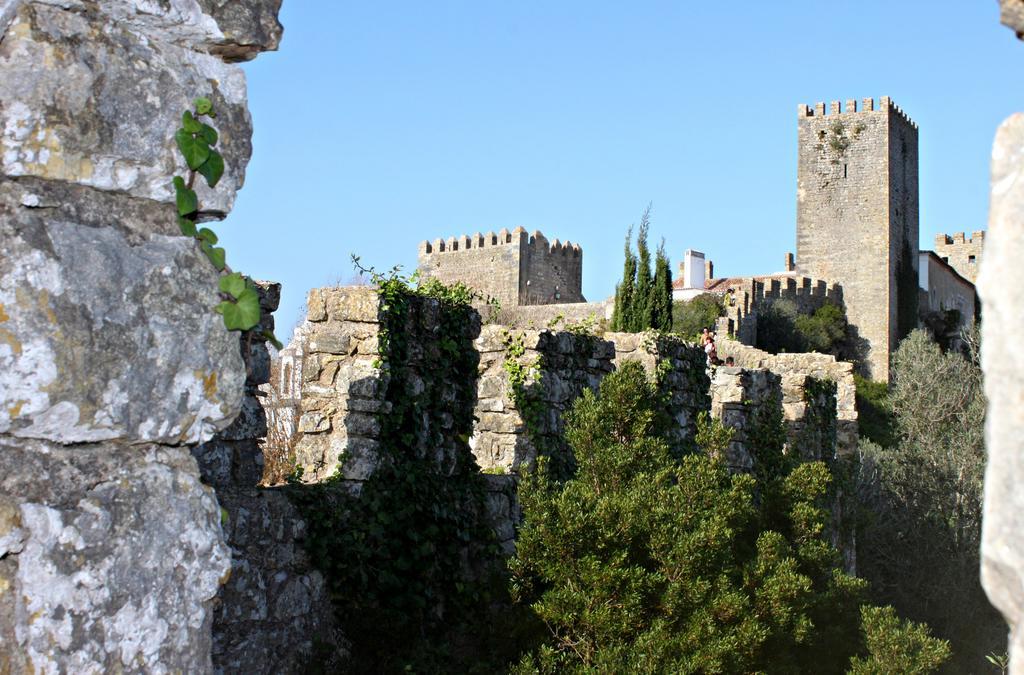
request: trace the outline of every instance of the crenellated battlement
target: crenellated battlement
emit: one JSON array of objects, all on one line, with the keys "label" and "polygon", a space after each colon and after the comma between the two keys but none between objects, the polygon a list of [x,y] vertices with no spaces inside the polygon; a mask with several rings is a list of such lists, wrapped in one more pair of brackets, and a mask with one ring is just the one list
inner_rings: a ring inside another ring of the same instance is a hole
[{"label": "crenellated battlement", "polygon": [[877,107],[874,99],[869,97],[862,99],[859,107],[857,99],[846,99],[844,106],[840,100],[831,101],[828,105],[827,112],[825,102],[818,102],[813,107],[806,104],[798,104],[798,117],[817,117],[847,115],[876,112],[891,111],[900,117],[916,130],[918,128],[916,123],[898,106],[887,96],[883,96],[878,99]]},{"label": "crenellated battlement", "polygon": [[462,282],[482,293],[496,299],[505,307],[580,302],[585,302],[582,292],[582,247],[570,241],[550,240],[538,230],[529,233],[521,226],[511,231],[503,230],[421,242],[419,248],[419,269],[424,278],[436,278],[447,283]]},{"label": "crenellated battlement", "polygon": [[935,236],[934,252],[962,276],[972,282],[976,282],[983,251],[985,238],[985,231],[973,231],[970,238],[966,237],[964,232],[957,232],[950,235],[942,233]]},{"label": "crenellated battlement", "polygon": [[496,233],[492,231],[482,234],[478,232],[471,236],[465,235],[443,239],[438,238],[432,241],[422,241],[419,246],[420,255],[440,253],[447,253],[499,246],[525,241],[529,239],[525,229],[517,226],[513,231],[503,228]]}]

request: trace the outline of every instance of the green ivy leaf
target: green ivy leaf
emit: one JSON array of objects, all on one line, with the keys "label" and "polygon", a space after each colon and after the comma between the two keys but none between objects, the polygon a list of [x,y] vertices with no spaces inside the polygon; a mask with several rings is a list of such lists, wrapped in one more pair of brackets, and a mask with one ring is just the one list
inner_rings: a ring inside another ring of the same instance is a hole
[{"label": "green ivy leaf", "polygon": [[182,116],[182,121],[183,129],[186,133],[193,134],[199,133],[204,125],[196,120],[190,111],[186,110]]},{"label": "green ivy leaf", "polygon": [[198,230],[196,237],[212,246],[218,243],[218,236],[210,229],[205,227]]},{"label": "green ivy leaf", "polygon": [[204,241],[201,245],[201,249],[210,261],[218,271],[222,271],[226,265],[226,254],[225,249],[219,247],[215,248],[207,242]]},{"label": "green ivy leaf", "polygon": [[218,133],[214,128],[206,124],[201,124],[200,128],[198,131],[200,137],[206,141],[208,145],[212,146],[216,144],[218,140]]},{"label": "green ivy leaf", "polygon": [[247,287],[245,280],[238,271],[228,275],[222,276],[219,281],[219,286],[221,291],[228,294],[237,299]]},{"label": "green ivy leaf", "polygon": [[235,302],[226,301],[222,302],[217,306],[216,310],[223,315],[225,326],[230,330],[248,330],[255,326],[260,321],[260,311],[258,294],[251,288],[245,288]]},{"label": "green ivy leaf", "polygon": [[179,227],[183,235],[190,237],[195,237],[197,233],[195,220],[194,220],[178,215],[178,221]]},{"label": "green ivy leaf", "polygon": [[184,182],[181,178],[176,176],[174,180],[174,184],[176,192],[176,203],[179,216],[186,216],[198,210],[198,199],[196,193],[192,190],[186,187]]},{"label": "green ivy leaf", "polygon": [[222,156],[215,150],[210,149],[209,158],[196,170],[205,178],[208,185],[211,188],[215,187],[217,183],[224,173],[225,166]]},{"label": "green ivy leaf", "polygon": [[203,115],[214,116],[211,101],[207,98],[203,97],[199,97],[194,100],[194,106],[198,115]]},{"label": "green ivy leaf", "polygon": [[175,140],[178,147],[185,159],[190,169],[195,170],[205,162],[209,156],[210,150],[205,140],[185,131],[184,129],[179,129],[175,136]]}]

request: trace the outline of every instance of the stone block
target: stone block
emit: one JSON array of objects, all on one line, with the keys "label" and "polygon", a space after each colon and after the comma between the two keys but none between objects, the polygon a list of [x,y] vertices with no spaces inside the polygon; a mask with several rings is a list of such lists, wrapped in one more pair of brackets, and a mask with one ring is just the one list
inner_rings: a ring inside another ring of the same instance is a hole
[{"label": "stone block", "polygon": [[[68,186],[48,190],[42,183],[0,182],[0,238],[4,243],[4,256],[0,258],[0,433],[71,443],[118,439],[135,442],[197,443],[229,425],[241,405],[245,372],[239,349],[239,336],[224,329],[222,318],[210,309],[218,303],[217,273],[190,239],[133,231],[132,215],[141,212],[156,220],[152,204],[121,207],[108,195]],[[52,198],[62,194],[72,199],[45,209],[23,206],[26,187]]]},{"label": "stone block", "polygon": [[[196,183],[202,210],[222,216],[231,209],[251,153],[251,120],[246,107],[245,77],[240,68],[157,37],[140,22],[133,24],[114,19],[109,12],[128,3],[75,3],[68,9],[38,2],[20,3],[0,43],[0,127],[7,130],[0,138],[0,171],[9,176],[30,176],[58,180],[172,204],[175,197],[170,179],[173,174],[185,175],[188,170],[172,138],[184,112],[198,95],[211,99],[218,114],[214,125],[221,135],[217,147],[225,159],[225,173],[214,190],[201,180]],[[134,16],[175,19],[173,11],[153,11],[149,2],[146,10]],[[173,224],[174,212],[169,210],[169,222]]]},{"label": "stone block", "polygon": [[[210,672],[212,600],[229,570],[230,553],[222,538],[220,509],[212,490],[200,482],[196,464],[186,448],[102,443],[68,448],[42,441],[20,441],[16,446],[0,439],[0,491],[6,505],[18,504],[19,517],[14,524],[22,533],[0,567],[0,587],[10,590],[0,597],[5,619],[0,620],[0,642],[6,663],[14,672],[118,672],[134,670],[149,672]],[[7,515],[8,540],[13,520]],[[0,506],[0,514],[11,510]]]}]

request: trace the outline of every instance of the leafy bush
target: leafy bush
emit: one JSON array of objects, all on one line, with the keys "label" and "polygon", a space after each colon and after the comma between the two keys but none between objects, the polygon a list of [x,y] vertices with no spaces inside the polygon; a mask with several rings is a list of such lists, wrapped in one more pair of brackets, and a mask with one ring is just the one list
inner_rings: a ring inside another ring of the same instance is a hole
[{"label": "leafy bush", "polygon": [[688,339],[693,339],[700,334],[702,328],[707,327],[713,328],[718,317],[725,315],[725,307],[720,296],[709,293],[703,293],[688,301],[677,301],[673,303],[673,316],[672,331],[681,335]]},{"label": "leafy bush", "polygon": [[830,302],[821,306],[810,315],[800,314],[796,303],[783,297],[763,306],[758,310],[757,337],[757,347],[772,353],[813,351],[839,355],[848,332],[848,325],[843,308]]},{"label": "leafy bush", "polygon": [[[547,628],[546,638],[522,658],[515,672],[791,672],[842,673],[856,656],[869,665],[885,657],[932,667],[943,659],[946,644],[927,636],[927,629],[902,622],[880,624],[877,613],[861,613],[865,583],[839,570],[839,554],[826,540],[831,476],[825,464],[784,462],[781,448],[753,475],[731,475],[720,461],[702,452],[673,460],[659,413],[658,391],[637,362],[628,362],[601,383],[599,395],[587,390],[567,415],[566,435],[578,461],[578,474],[563,483],[550,479],[543,462],[523,480],[520,491],[524,516],[512,568],[514,598],[530,606]],[[704,428],[700,437],[722,446],[728,435]],[[770,429],[761,437],[766,445],[782,442]]]},{"label": "leafy bush", "polygon": [[860,438],[869,440],[882,447],[892,447],[896,442],[895,419],[889,399],[889,392],[887,383],[873,381],[855,373],[854,377],[856,388],[856,407],[858,415],[858,423]]},{"label": "leafy bush", "polygon": [[984,654],[1004,648],[1006,627],[998,613],[989,604],[978,579],[983,472],[985,459],[983,434],[985,409],[981,369],[976,359],[941,350],[922,330],[915,330],[900,345],[892,359],[893,384],[889,396],[895,427],[891,447],[882,447],[869,441],[861,443],[862,464],[859,494],[867,519],[860,532],[858,558],[860,572],[871,581],[877,601],[893,604],[901,614],[926,623],[954,644],[954,672],[971,672],[984,668]]}]

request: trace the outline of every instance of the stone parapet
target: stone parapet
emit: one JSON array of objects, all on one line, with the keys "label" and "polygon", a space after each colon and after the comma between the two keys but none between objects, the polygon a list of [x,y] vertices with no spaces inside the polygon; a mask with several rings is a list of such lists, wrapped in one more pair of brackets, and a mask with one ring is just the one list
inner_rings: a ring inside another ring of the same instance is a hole
[{"label": "stone parapet", "polygon": [[853,364],[840,361],[829,355],[813,353],[797,354],[773,354],[729,340],[720,340],[717,346],[719,357],[724,359],[732,355],[736,365],[746,368],[764,368],[782,377],[783,411],[793,437],[801,431],[808,409],[805,404],[809,391],[815,391],[814,397],[820,395],[821,386],[815,382],[830,381],[835,383],[835,394],[836,451],[840,456],[849,457],[855,455],[859,438],[856,405],[856,387],[853,375]]}]

